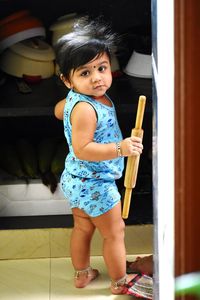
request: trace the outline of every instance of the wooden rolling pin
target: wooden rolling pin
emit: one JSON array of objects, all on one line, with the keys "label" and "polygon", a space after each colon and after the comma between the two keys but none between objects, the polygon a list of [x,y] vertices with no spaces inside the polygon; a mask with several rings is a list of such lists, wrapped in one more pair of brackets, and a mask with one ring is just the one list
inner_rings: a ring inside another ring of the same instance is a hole
[{"label": "wooden rolling pin", "polygon": [[[132,190],[135,187],[136,183],[137,176],[138,170],[139,165],[140,155],[136,156],[132,156],[128,157],[127,162],[126,168],[125,175],[124,185],[126,189],[125,192],[123,208],[122,216],[125,220],[126,219],[128,218],[131,200]],[[142,125],[145,107],[146,101],[146,97],[144,96],[140,96],[139,99],[136,117],[135,128],[133,128],[131,132],[131,136],[135,136],[139,137],[143,139],[143,132]]]}]

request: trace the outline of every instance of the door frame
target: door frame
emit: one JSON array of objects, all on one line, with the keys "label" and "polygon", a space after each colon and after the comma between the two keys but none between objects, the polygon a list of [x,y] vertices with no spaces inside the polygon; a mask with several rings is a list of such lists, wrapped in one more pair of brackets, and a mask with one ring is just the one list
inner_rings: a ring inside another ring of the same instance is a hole
[{"label": "door frame", "polygon": [[[174,299],[174,278],[179,275],[200,270],[200,235],[198,231],[200,227],[200,184],[199,180],[200,160],[200,135],[197,131],[200,127],[200,100],[198,95],[200,64],[200,20],[199,16],[200,6],[200,0],[172,0],[164,1],[152,0],[152,15],[155,19],[155,5],[157,10],[156,43],[157,58],[153,56],[153,131],[153,157],[154,223],[155,227],[154,234],[155,289],[155,299],[165,299],[166,295],[168,299]],[[182,296],[178,299],[191,299],[191,297]],[[153,34],[156,28],[152,27]]]},{"label": "door frame", "polygon": [[186,1],[188,0],[177,0],[175,3],[175,93],[175,276],[187,273],[200,270],[200,259],[198,259],[200,251],[200,234],[196,234],[200,228],[200,219],[199,215],[200,209],[200,184],[199,180],[200,160],[200,134],[197,132],[200,127],[200,118],[199,114],[200,108],[200,100],[199,91],[200,83],[199,79],[200,65],[200,20],[199,16],[200,8],[200,1],[196,0]]}]

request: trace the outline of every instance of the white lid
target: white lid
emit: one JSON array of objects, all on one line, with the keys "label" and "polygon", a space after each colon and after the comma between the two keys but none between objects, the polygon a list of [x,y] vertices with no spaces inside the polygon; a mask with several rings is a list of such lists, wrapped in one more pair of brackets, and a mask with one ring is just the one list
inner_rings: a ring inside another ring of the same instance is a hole
[{"label": "white lid", "polygon": [[30,59],[41,61],[50,61],[55,59],[55,54],[53,48],[48,44],[44,41],[38,38],[31,38],[33,39],[28,39],[18,43],[10,47],[12,51],[20,55]]},{"label": "white lid", "polygon": [[59,17],[56,22],[51,25],[50,28],[51,31],[55,31],[60,30],[66,28],[71,29],[77,16],[77,14],[76,13],[73,13],[69,14]]},{"label": "white lid", "polygon": [[45,32],[45,28],[43,27],[34,27],[36,28],[27,29],[23,31],[21,31],[9,36],[6,38],[0,41],[0,52],[4,51],[7,47],[8,48],[13,45],[24,40],[34,37],[45,37],[46,33]]},{"label": "white lid", "polygon": [[152,78],[152,60],[151,55],[144,54],[133,51],[133,53],[130,58],[127,65],[124,70],[124,72],[128,75],[136,77],[145,78]]}]

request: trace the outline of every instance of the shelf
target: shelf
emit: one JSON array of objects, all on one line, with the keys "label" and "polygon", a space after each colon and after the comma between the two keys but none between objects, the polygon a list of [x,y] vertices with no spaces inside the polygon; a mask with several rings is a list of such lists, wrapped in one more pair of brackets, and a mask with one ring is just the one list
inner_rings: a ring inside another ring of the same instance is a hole
[{"label": "shelf", "polygon": [[[66,87],[61,82],[58,77],[55,76],[48,79],[45,79],[38,83],[30,85],[32,92],[25,94],[19,92],[15,77],[8,77],[6,83],[1,88],[0,113],[0,117],[48,116],[52,116],[54,111],[54,107],[57,102],[65,97],[68,91]],[[151,88],[151,79],[146,79],[133,77],[123,74],[122,76],[113,79],[113,83],[108,93],[115,104],[117,112],[122,113],[126,113],[132,111],[136,111],[138,99],[140,95],[145,95],[147,98],[146,112],[151,112]]]},{"label": "shelf", "polygon": [[28,184],[20,182],[17,184],[8,184],[0,185],[0,196],[1,200],[0,207],[0,217],[17,216],[52,215],[67,214],[71,214],[71,210],[69,206],[69,202],[65,198],[61,190],[59,184],[54,194],[50,192],[49,188],[42,184],[40,180],[33,180]]},{"label": "shelf", "polygon": [[134,77],[124,74],[120,77],[116,78],[113,79],[113,83],[109,91],[108,90],[108,94],[111,98],[115,104],[116,110],[119,113],[131,113],[136,112],[138,103],[139,96],[141,95],[145,95],[147,99],[145,111],[147,113],[152,112],[152,80],[150,79]]},{"label": "shelf", "polygon": [[25,94],[19,92],[15,77],[8,77],[7,81],[1,89],[0,112],[0,117],[9,117],[28,116],[32,116],[53,115],[54,106],[59,100],[65,97],[67,91],[61,81],[56,77],[52,77],[48,79],[45,79],[38,83],[30,85],[32,92]]},{"label": "shelf", "polygon": [[38,116],[52,116],[54,111],[54,107],[50,106],[51,107],[44,107],[36,108],[38,107],[28,108],[24,108],[26,107],[20,108],[0,108],[0,117],[19,117]]}]

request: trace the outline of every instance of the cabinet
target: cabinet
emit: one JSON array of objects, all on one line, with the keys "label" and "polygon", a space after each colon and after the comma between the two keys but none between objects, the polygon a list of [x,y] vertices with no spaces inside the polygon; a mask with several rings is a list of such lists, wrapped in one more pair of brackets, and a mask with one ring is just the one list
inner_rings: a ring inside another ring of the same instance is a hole
[{"label": "cabinet", "polygon": [[[123,34],[124,47],[119,54],[119,62],[122,75],[113,79],[113,84],[108,93],[115,104],[121,129],[124,136],[129,136],[134,124],[138,98],[143,93],[147,98],[147,103],[143,125],[144,131],[144,151],[140,161],[140,167],[138,176],[137,185],[133,192],[133,200],[131,205],[130,218],[125,222],[129,224],[138,223],[152,223],[152,199],[151,178],[152,168],[151,164],[152,112],[151,79],[127,76],[123,70],[133,50],[137,45],[137,41],[140,36],[149,36],[151,30],[150,17],[150,1],[133,1],[127,1],[123,4],[119,1],[104,1],[100,3],[93,1],[75,1],[71,4],[60,0],[54,1],[14,1],[11,9],[7,1],[2,2],[1,17],[20,9],[28,9],[35,16],[41,19],[46,29],[46,40],[50,43],[52,37],[48,27],[59,17],[65,14],[75,12],[79,14],[87,14],[94,16],[101,14],[112,23],[113,29]],[[63,136],[63,129],[62,122],[56,120],[53,114],[54,107],[57,102],[66,96],[67,91],[56,75],[29,86],[32,92],[25,94],[19,92],[19,80],[11,76],[7,76],[5,83],[1,85],[0,116],[0,123],[2,135],[2,139],[10,139],[14,140],[21,136],[30,138],[34,140],[48,136]],[[72,222],[70,210],[66,201],[59,190],[52,196],[38,179],[31,181],[29,185],[9,178],[5,185],[5,178],[1,177],[1,192],[0,220],[2,228],[21,228],[69,226]],[[6,204],[5,193],[11,201],[14,194],[23,207],[22,211],[19,206],[17,211],[21,210],[21,214],[12,212],[3,213]],[[117,183],[123,195],[123,177]],[[34,201],[38,201],[38,209],[34,209]],[[123,15],[124,22],[118,22]]]}]

